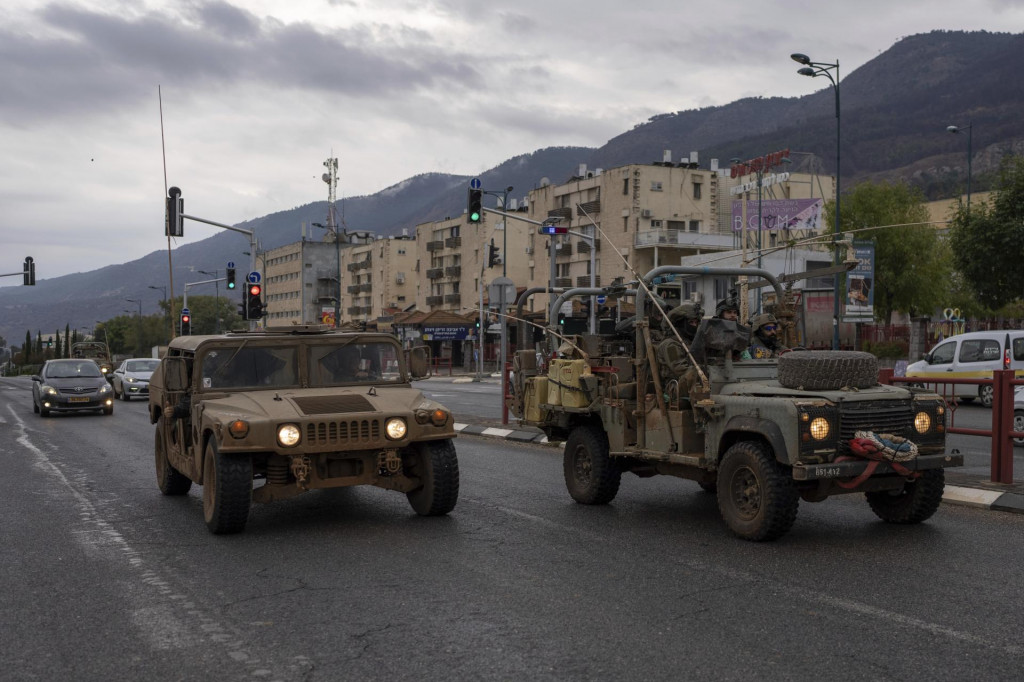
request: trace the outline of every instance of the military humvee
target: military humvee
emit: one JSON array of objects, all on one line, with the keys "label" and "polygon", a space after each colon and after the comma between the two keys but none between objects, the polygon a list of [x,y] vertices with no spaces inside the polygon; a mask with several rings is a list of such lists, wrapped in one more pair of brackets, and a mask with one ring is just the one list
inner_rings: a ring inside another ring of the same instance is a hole
[{"label": "military humvee", "polygon": [[97,341],[85,341],[73,343],[70,350],[70,357],[74,358],[91,359],[95,361],[100,367],[101,371],[108,380],[112,379],[113,365],[107,345],[105,343]]},{"label": "military humvee", "polygon": [[[606,504],[616,496],[623,471],[646,477],[660,474],[692,479],[717,496],[720,513],[733,533],[748,540],[771,540],[786,534],[794,524],[800,499],[815,503],[837,494],[863,492],[872,511],[886,522],[910,524],[927,520],[940,506],[944,487],[944,467],[963,465],[962,455],[945,453],[946,406],[942,398],[931,391],[878,384],[877,358],[860,352],[795,350],[770,359],[737,360],[749,339],[750,329],[731,321],[706,319],[685,351],[688,367],[681,375],[668,377],[655,349],[659,333],[669,335],[644,288],[633,289],[570,289],[554,302],[553,312],[575,295],[635,296],[637,315],[630,325],[620,325],[615,334],[577,336],[576,349],[561,345],[571,358],[552,361],[547,377],[537,375],[533,351],[521,351],[514,356],[515,384],[507,405],[521,422],[539,426],[551,440],[564,440],[563,471],[569,494],[580,504]],[[786,300],[778,281],[765,271],[751,269],[668,266],[654,269],[643,278],[648,286],[661,275],[762,277],[776,290],[776,301]],[[793,320],[787,310],[776,310],[779,320]]]},{"label": "military humvee", "polygon": [[404,352],[394,336],[377,333],[340,333],[319,325],[273,328],[214,336],[182,336],[173,340],[150,383],[149,414],[155,429],[155,461],[158,487],[164,495],[186,495],[193,482],[203,485],[203,509],[207,527],[216,534],[243,531],[252,501],[269,503],[315,489],[368,484],[406,494],[413,511],[424,516],[445,515],[455,507],[459,490],[459,470],[454,444],[454,421],[449,411],[409,385],[410,379],[428,377],[426,348]]}]

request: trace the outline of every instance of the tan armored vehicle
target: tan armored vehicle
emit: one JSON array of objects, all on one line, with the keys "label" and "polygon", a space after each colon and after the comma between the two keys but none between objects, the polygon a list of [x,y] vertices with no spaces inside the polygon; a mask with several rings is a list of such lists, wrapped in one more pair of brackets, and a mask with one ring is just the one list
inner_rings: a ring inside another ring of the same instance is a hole
[{"label": "tan armored vehicle", "polygon": [[[705,318],[689,344],[674,336],[642,287],[635,289],[575,289],[564,292],[551,309],[578,295],[635,296],[638,314],[631,324],[621,325],[616,334],[576,336],[574,345],[560,341],[563,358],[552,360],[547,377],[536,372],[533,350],[516,353],[515,383],[508,405],[523,423],[537,425],[552,440],[565,441],[563,471],[569,495],[581,504],[608,504],[616,495],[624,472],[642,477],[669,475],[693,480],[716,496],[722,517],[734,534],[749,540],[770,540],[788,533],[796,518],[799,501],[819,502],[838,494],[863,493],[873,513],[889,523],[914,524],[926,520],[940,507],[944,486],[944,467],[963,465],[962,454],[946,454],[946,406],[941,397],[928,390],[878,384],[877,360],[868,353],[794,350],[769,359],[739,360],[750,338],[750,329],[733,321]],[[666,266],[651,271],[643,278],[649,287],[661,275],[718,277],[744,275],[764,278],[775,289],[777,302],[786,299],[777,279],[758,269]],[[793,320],[788,310],[775,310],[778,319]]]},{"label": "tan armored vehicle", "polygon": [[70,357],[77,359],[92,359],[99,365],[103,375],[109,379],[113,370],[113,365],[108,347],[105,343],[96,341],[87,341],[72,343],[70,351]]},{"label": "tan armored vehicle", "polygon": [[409,380],[428,376],[426,348],[404,352],[394,336],[376,333],[339,333],[320,326],[298,326],[212,336],[185,336],[174,339],[150,383],[149,412],[155,431],[155,460],[158,486],[164,495],[186,495],[193,482],[202,485],[205,522],[213,533],[231,533],[243,531],[252,501],[271,502],[319,488],[370,485],[405,493],[415,513],[427,516],[448,514],[456,505],[459,488],[459,470],[454,444],[454,421],[449,411],[411,386]]}]

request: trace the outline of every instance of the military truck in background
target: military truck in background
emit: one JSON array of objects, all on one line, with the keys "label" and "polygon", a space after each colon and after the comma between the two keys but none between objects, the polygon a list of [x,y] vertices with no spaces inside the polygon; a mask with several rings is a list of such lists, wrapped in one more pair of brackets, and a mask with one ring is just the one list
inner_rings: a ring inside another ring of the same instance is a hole
[{"label": "military truck in background", "polygon": [[217,534],[242,532],[252,503],[282,500],[315,489],[368,485],[404,493],[415,513],[425,516],[447,515],[456,505],[459,489],[459,471],[454,442],[454,419],[448,410],[410,385],[411,380],[429,376],[429,361],[425,347],[404,351],[395,337],[384,333],[339,333],[321,324],[270,328],[212,336],[184,336],[173,339],[150,381],[149,416],[155,427],[155,463],[158,488],[164,495],[186,495],[194,482],[203,486],[203,511],[208,530]]},{"label": "military truck in background", "polygon": [[[715,495],[724,523],[739,537],[756,541],[777,539],[787,533],[795,522],[800,500],[817,503],[837,494],[863,493],[872,512],[889,523],[917,524],[931,517],[942,503],[945,467],[963,465],[962,455],[946,453],[946,404],[933,391],[877,384],[877,358],[861,352],[793,350],[771,359],[737,360],[750,338],[750,329],[733,321],[704,318],[691,344],[680,342],[684,358],[668,372],[655,347],[674,334],[641,285],[634,289],[604,288],[605,296],[635,296],[637,316],[611,334],[579,336],[560,343],[560,358],[552,360],[546,377],[538,374],[533,350],[514,355],[514,385],[507,405],[520,422],[537,426],[553,441],[564,441],[563,476],[570,496],[581,504],[606,504],[615,499],[623,472],[645,477],[664,474],[693,480]],[[667,266],[654,269],[643,278],[648,287],[660,275],[762,277],[775,289],[777,302],[787,300],[777,279],[764,271],[751,269]],[[599,293],[590,288],[564,291],[550,310],[575,296]],[[793,312],[776,308],[776,318],[792,325]],[[556,331],[557,319],[550,320],[550,331]]]},{"label": "military truck in background", "polygon": [[111,356],[108,348],[105,343],[97,341],[84,341],[71,344],[70,354],[70,358],[93,359],[100,367],[101,371],[109,381],[114,368]]}]

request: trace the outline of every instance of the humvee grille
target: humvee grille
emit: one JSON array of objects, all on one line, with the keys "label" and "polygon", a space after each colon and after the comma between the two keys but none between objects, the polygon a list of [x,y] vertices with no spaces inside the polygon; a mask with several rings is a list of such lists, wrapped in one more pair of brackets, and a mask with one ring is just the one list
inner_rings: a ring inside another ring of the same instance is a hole
[{"label": "humvee grille", "polygon": [[357,443],[368,444],[381,440],[381,421],[376,419],[330,422],[317,422],[306,424],[306,443],[312,445],[340,445]]},{"label": "humvee grille", "polygon": [[371,412],[376,411],[373,405],[362,395],[349,394],[345,395],[294,398],[294,402],[304,414],[309,415],[363,412]]},{"label": "humvee grille", "polygon": [[871,401],[845,402],[840,405],[840,435],[839,454],[850,454],[849,441],[853,438],[856,431],[871,431],[877,434],[885,433],[910,438],[914,419],[912,404],[908,401],[893,400],[891,401]]}]

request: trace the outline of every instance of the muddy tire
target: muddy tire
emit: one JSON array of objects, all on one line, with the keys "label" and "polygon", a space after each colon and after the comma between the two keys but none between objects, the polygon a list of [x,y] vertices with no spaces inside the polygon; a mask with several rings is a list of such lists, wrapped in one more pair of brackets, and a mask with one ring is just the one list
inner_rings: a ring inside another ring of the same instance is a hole
[{"label": "muddy tire", "polygon": [[979,398],[980,402],[984,407],[991,408],[993,403],[993,396],[994,390],[992,385],[983,385],[979,387]]},{"label": "muddy tire", "polygon": [[155,464],[158,487],[163,495],[172,496],[181,496],[187,494],[191,488],[193,482],[174,468],[170,463],[166,455],[163,438],[165,426],[164,419],[161,415],[156,425],[154,450],[155,454]]},{"label": "muddy tire", "polygon": [[944,469],[925,470],[921,477],[905,484],[901,491],[888,491],[866,492],[865,496],[871,509],[879,518],[888,523],[909,525],[923,522],[932,516],[940,506],[944,489]]},{"label": "muddy tire", "polygon": [[407,498],[413,510],[421,516],[437,516],[446,515],[454,509],[458,499],[460,478],[455,446],[451,439],[439,441],[430,441],[421,443],[417,446],[419,451],[412,473],[423,481],[422,487],[407,493]]},{"label": "muddy tire", "polygon": [[563,473],[568,492],[575,501],[582,504],[594,505],[607,504],[613,500],[619,488],[621,479],[621,470],[609,455],[609,446],[606,433],[595,426],[582,426],[574,429],[566,441],[563,458]]},{"label": "muddy tire", "polygon": [[808,390],[838,390],[844,388],[853,388],[860,389],[874,387],[878,382],[878,362],[876,357],[868,353],[853,351],[793,351],[780,356],[778,362],[778,382],[785,388]]},{"label": "muddy tire", "polygon": [[252,461],[248,455],[226,455],[219,453],[215,442],[211,439],[206,448],[203,471],[203,509],[205,522],[209,530],[215,534],[229,534],[241,532],[245,527],[252,501],[253,471]]},{"label": "muddy tire", "polygon": [[796,519],[799,501],[798,491],[789,475],[769,454],[761,444],[748,441],[734,444],[726,452],[719,467],[717,496],[719,508],[724,521],[733,533],[742,538],[753,541],[774,540],[784,535],[790,530]]}]

